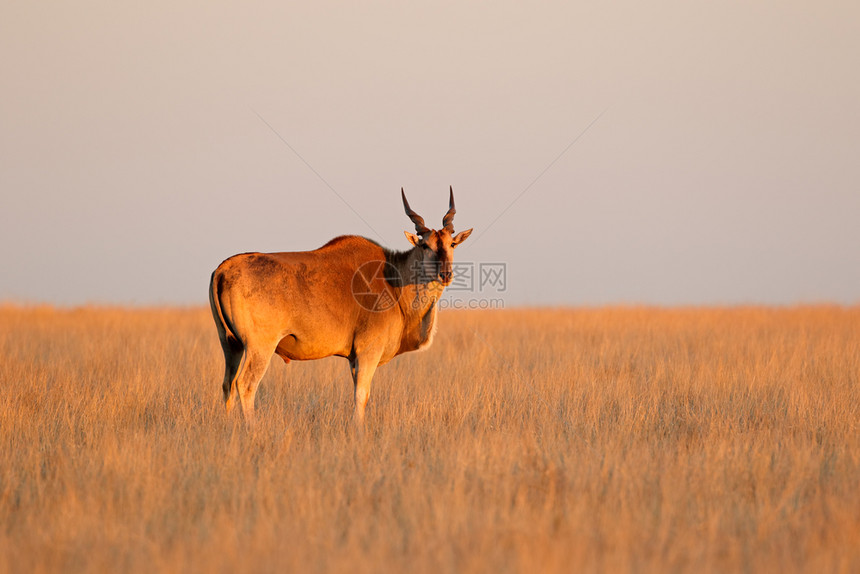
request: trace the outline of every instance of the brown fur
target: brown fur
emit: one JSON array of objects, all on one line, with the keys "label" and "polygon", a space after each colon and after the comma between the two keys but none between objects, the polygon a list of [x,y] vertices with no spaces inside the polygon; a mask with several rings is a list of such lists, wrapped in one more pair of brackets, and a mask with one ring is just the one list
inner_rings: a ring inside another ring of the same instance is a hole
[{"label": "brown fur", "polygon": [[[340,236],[313,251],[277,253],[245,253],[228,258],[213,272],[210,283],[210,303],[225,357],[224,398],[229,412],[238,394],[247,421],[253,424],[255,392],[273,354],[280,356],[285,362],[339,356],[349,359],[355,390],[355,420],[361,426],[373,374],[377,366],[400,354],[429,346],[434,331],[437,301],[451,278],[452,248],[467,237],[471,229],[452,238],[452,227],[439,230],[427,230],[422,238],[410,237],[414,248],[404,252],[391,251],[368,239],[356,236]],[[369,299],[354,295],[356,285],[369,287]],[[439,272],[429,274],[415,272],[430,268]],[[377,299],[388,304],[372,307]],[[378,269],[388,269],[386,273],[373,273]]]}]

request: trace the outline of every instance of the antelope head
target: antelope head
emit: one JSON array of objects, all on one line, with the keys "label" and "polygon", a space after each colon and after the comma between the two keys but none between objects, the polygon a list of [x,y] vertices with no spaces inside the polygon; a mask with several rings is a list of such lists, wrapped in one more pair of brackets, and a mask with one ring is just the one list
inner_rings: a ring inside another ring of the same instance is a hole
[{"label": "antelope head", "polygon": [[401,191],[405,211],[415,226],[416,234],[405,231],[405,235],[412,245],[420,249],[421,263],[421,270],[425,280],[430,281],[438,281],[443,287],[449,285],[453,278],[453,249],[467,239],[472,232],[471,228],[454,235],[453,219],[456,212],[454,201],[452,185],[450,191],[449,208],[442,221],[443,227],[437,230],[426,227],[424,219],[410,208],[403,189]]}]

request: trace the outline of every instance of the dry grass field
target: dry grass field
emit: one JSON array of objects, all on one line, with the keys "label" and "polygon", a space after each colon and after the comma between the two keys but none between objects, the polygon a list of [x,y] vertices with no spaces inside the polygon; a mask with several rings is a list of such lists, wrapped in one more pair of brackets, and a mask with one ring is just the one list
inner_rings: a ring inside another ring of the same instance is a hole
[{"label": "dry grass field", "polygon": [[159,310],[5,308],[0,318],[0,572],[683,572],[860,572],[860,308],[812,308],[521,310],[441,313],[437,340],[429,351],[401,356],[376,372],[365,438],[354,437],[351,425],[351,381],[343,358],[288,365],[274,358],[257,397],[259,427],[253,436],[244,430],[239,412],[224,416],[221,396],[222,358],[209,309]]}]

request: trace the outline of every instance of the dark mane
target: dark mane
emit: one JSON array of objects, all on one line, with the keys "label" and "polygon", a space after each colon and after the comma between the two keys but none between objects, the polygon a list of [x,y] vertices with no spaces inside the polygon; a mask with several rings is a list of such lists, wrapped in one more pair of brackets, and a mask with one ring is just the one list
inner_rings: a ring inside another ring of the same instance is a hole
[{"label": "dark mane", "polygon": [[393,250],[383,247],[383,251],[385,255],[387,263],[391,264],[399,269],[402,263],[404,265],[408,257],[412,250],[400,251]]}]

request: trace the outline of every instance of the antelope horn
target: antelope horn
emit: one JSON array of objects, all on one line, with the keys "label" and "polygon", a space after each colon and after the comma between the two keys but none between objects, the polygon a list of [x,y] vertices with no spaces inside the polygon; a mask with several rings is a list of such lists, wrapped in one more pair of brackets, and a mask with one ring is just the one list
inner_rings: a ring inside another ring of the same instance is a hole
[{"label": "antelope horn", "polygon": [[429,233],[431,230],[425,226],[425,223],[423,218],[411,209],[406,198],[403,188],[401,188],[401,194],[406,214],[415,225],[416,231],[419,235],[423,235]]},{"label": "antelope horn", "polygon": [[453,221],[454,216],[456,212],[454,201],[453,190],[452,186],[450,186],[450,191],[449,210],[443,218],[443,227],[447,229],[452,233],[454,232]]}]

